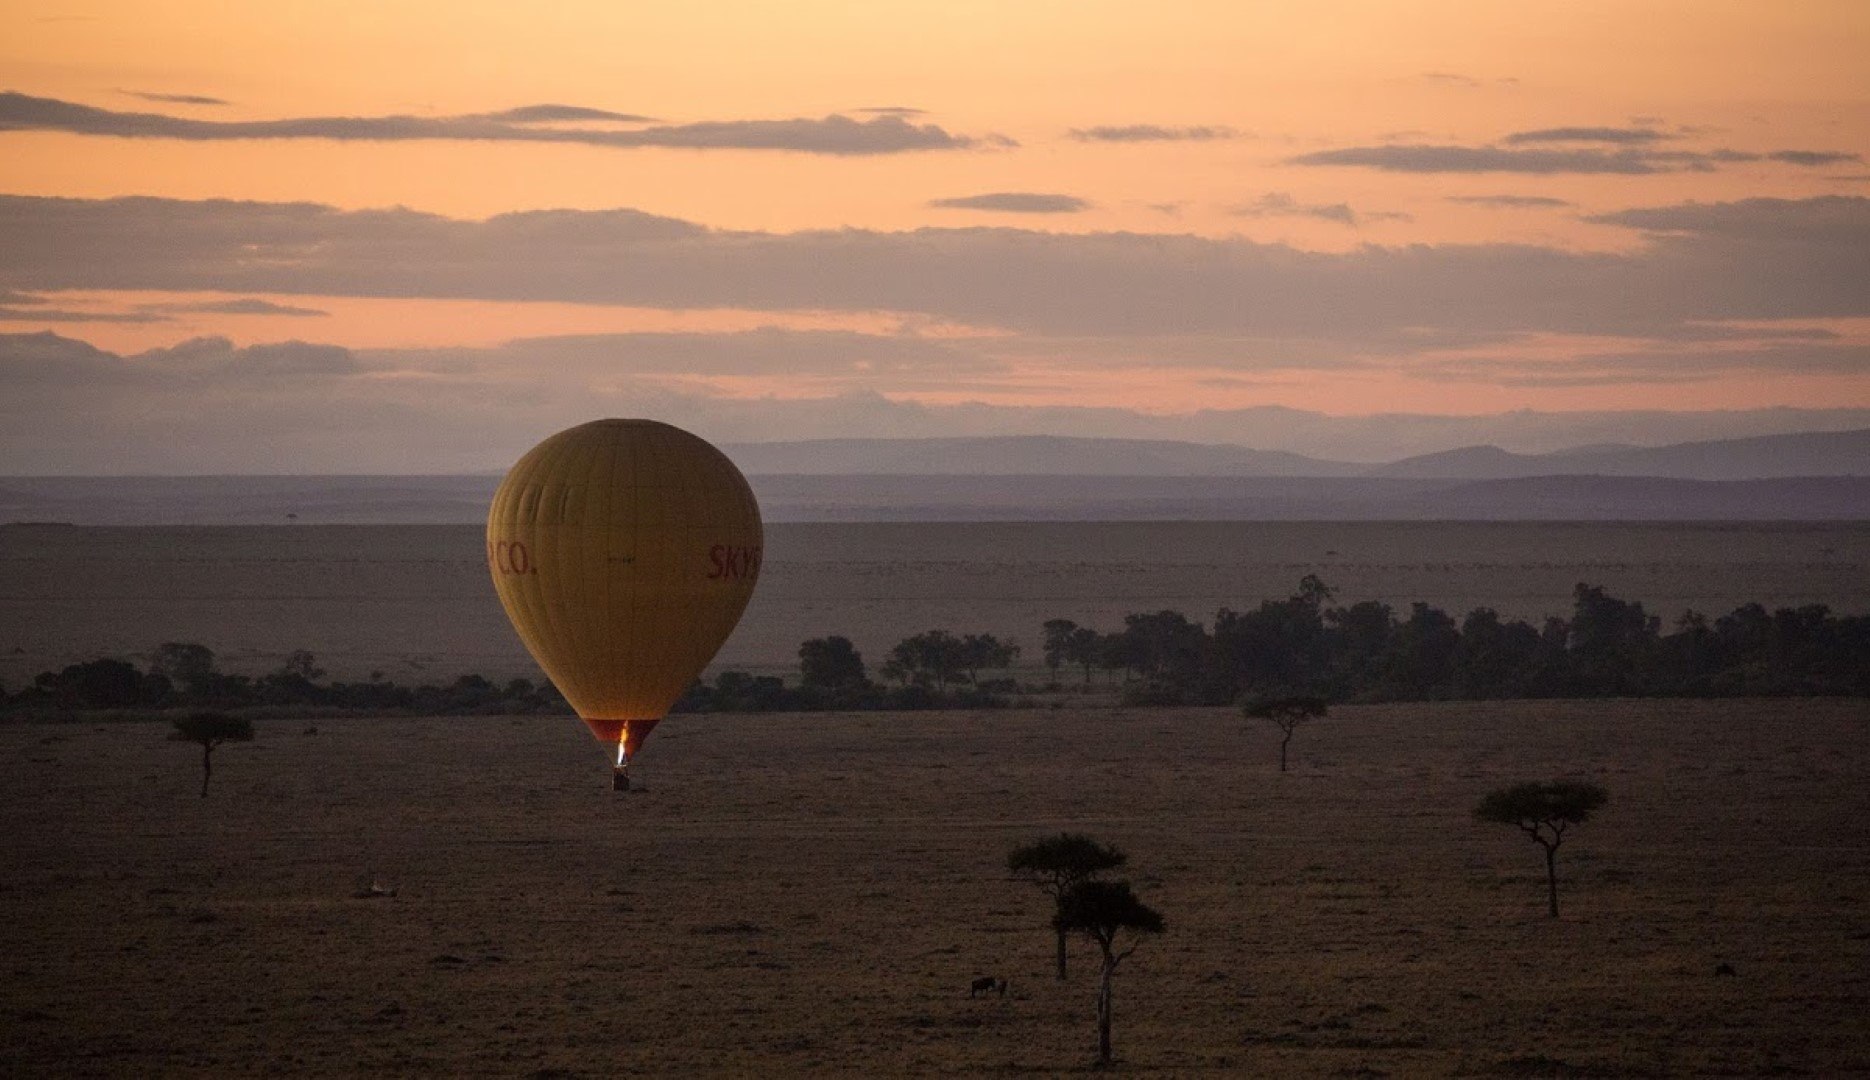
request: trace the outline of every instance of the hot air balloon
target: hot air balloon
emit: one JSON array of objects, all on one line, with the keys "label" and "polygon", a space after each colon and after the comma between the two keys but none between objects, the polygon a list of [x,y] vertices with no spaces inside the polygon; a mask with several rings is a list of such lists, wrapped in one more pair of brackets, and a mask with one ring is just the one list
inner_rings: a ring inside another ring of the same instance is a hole
[{"label": "hot air balloon", "polygon": [[719,649],[742,615],[759,576],[764,536],[757,502],[744,477],[726,456],[704,440],[670,425],[642,419],[604,419],[580,425],[546,438],[512,466],[493,498],[487,525],[487,559],[497,593],[514,627],[535,659],[599,740],[616,746],[613,787],[628,790],[627,768],[652,730]]}]

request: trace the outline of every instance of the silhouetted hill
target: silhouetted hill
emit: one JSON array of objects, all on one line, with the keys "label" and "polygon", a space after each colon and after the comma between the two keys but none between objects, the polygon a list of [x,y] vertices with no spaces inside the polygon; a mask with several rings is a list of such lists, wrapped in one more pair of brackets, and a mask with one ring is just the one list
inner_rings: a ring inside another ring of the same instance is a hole
[{"label": "silhouetted hill", "polygon": [[1280,451],[1257,450],[1239,446],[1160,440],[1031,436],[900,439],[834,439],[724,445],[723,450],[749,475],[910,475],[1203,476],[1352,476],[1365,467]]},{"label": "silhouetted hill", "polygon": [[1663,447],[1590,447],[1542,455],[1515,454],[1493,446],[1470,447],[1409,458],[1368,470],[1368,475],[1404,478],[1490,479],[1579,474],[1709,480],[1738,480],[1825,476],[1870,476],[1870,429],[1850,431],[1789,434],[1677,444]]},{"label": "silhouetted hill", "polygon": [[[1757,481],[1702,481],[1636,477],[1566,476],[1477,481],[1382,477],[1044,476],[756,475],[751,480],[767,521],[1428,520],[1870,520],[1870,477],[1809,478]],[[209,524],[259,525],[483,522],[498,477],[284,477],[12,478],[0,503],[0,523],[61,521],[92,525]]]}]

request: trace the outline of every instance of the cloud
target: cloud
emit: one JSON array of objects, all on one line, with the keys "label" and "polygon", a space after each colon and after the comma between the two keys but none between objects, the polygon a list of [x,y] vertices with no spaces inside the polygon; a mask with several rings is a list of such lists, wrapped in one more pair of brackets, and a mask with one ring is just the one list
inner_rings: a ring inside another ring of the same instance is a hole
[{"label": "cloud", "polygon": [[1806,167],[1814,167],[1838,164],[1863,162],[1863,155],[1855,153],[1800,150],[1780,150],[1764,155],[1769,160]]},{"label": "cloud", "polygon": [[1252,217],[1285,216],[1309,217],[1351,226],[1358,224],[1358,217],[1348,203],[1318,204],[1300,204],[1288,194],[1283,192],[1271,192],[1253,202],[1230,207],[1228,211],[1234,215]]},{"label": "cloud", "polygon": [[1672,155],[1666,158],[1648,151],[1579,149],[1555,150],[1420,144],[1401,144],[1342,148],[1305,154],[1287,159],[1287,163],[1310,166],[1351,166],[1406,173],[1476,173],[1499,172],[1534,174],[1614,174],[1637,175],[1694,168],[1696,164]]},{"label": "cloud", "polygon": [[927,205],[933,208],[974,210],[1013,213],[1076,213],[1087,209],[1092,205],[1080,198],[1064,194],[1020,192],[999,192],[968,196],[931,200]]},{"label": "cloud", "polygon": [[175,345],[127,355],[112,353],[48,332],[0,335],[0,379],[14,391],[24,386],[120,387],[142,392],[159,386],[194,392],[206,384],[225,384],[230,380],[325,378],[357,375],[367,369],[350,350],[340,346],[293,341],[237,347],[228,338],[215,336],[190,339]]},{"label": "cloud", "polygon": [[1067,135],[1074,140],[1092,142],[1206,141],[1235,138],[1239,134],[1235,129],[1223,126],[1196,126],[1174,127],[1145,124],[1122,126],[1097,126],[1071,129]]},{"label": "cloud", "polygon": [[49,298],[32,293],[0,288],[0,322],[151,324],[168,321],[162,314],[150,311],[122,312],[92,312],[68,310],[51,307]]},{"label": "cloud", "polygon": [[1456,73],[1437,71],[1423,72],[1419,77],[1429,81],[1471,88],[1481,86],[1481,80],[1468,76]]},{"label": "cloud", "polygon": [[129,313],[115,312],[109,313],[74,311],[35,306],[23,309],[0,305],[0,322],[63,323],[97,323],[148,324],[168,321],[164,316],[147,312]]},{"label": "cloud", "polygon": [[1572,143],[1579,142],[1621,145],[1648,145],[1670,137],[1657,130],[1646,127],[1560,127],[1511,133],[1502,140],[1509,145],[1536,143]]},{"label": "cloud", "polygon": [[166,314],[185,313],[311,317],[329,316],[327,311],[306,307],[280,304],[257,298],[236,298],[225,300],[190,303],[170,303],[142,305],[139,310]]},{"label": "cloud", "polygon": [[1860,159],[1859,155],[1820,151],[1788,150],[1759,153],[1721,148],[1703,151],[1686,150],[1567,148],[1563,149],[1433,144],[1385,144],[1318,151],[1286,159],[1286,163],[1307,166],[1347,166],[1406,173],[1514,173],[1534,175],[1573,174],[1645,175],[1678,172],[1711,172],[1725,164],[1770,161],[1802,167],[1813,167]]},{"label": "cloud", "polygon": [[1489,195],[1445,196],[1446,201],[1463,204],[1476,205],[1503,208],[1557,208],[1574,206],[1573,202],[1567,200],[1545,196],[1532,196],[1505,194]]},{"label": "cloud", "polygon": [[1658,207],[1636,208],[1588,217],[1586,221],[1687,237],[1717,238],[1765,245],[1808,244],[1825,248],[1859,246],[1860,250],[1870,250],[1870,199],[1851,196],[1825,196],[1799,200],[1755,198],[1723,203],[1689,203]]},{"label": "cloud", "polygon": [[311,204],[121,198],[101,200],[0,196],[0,289],[138,289],[246,294],[553,301],[657,307],[900,312],[1025,333],[1070,335],[1229,334],[1337,339],[1401,327],[1472,331],[1657,334],[1684,322],[1870,317],[1870,199],[1850,196],[1650,207],[1594,217],[1598,224],[1641,230],[1649,242],[1625,253],[1583,252],[1511,243],[1363,246],[1344,252],[1315,252],[1235,237],[1118,233],[1066,234],[1006,227],[882,231],[843,229],[780,233],[718,230],[634,211],[539,211],[468,221],[408,210],[342,210]]},{"label": "cloud", "polygon": [[518,339],[490,349],[439,350],[429,355],[479,365],[500,364],[548,367],[559,375],[571,370],[604,375],[757,376],[761,375],[889,377],[906,375],[944,377],[1002,371],[1005,365],[956,343],[903,334],[870,334],[842,331],[804,331],[765,327],[741,332],[637,333],[550,336]]},{"label": "cloud", "polygon": [[623,149],[647,148],[771,150],[849,156],[1014,145],[1001,135],[976,138],[951,134],[935,124],[915,124],[898,115],[878,115],[863,121],[836,114],[815,119],[705,121],[628,129],[539,126],[537,120],[598,119],[613,122],[632,116],[565,105],[534,105],[498,113],[440,117],[405,116],[313,117],[256,121],[212,121],[150,113],[122,112],[15,93],[0,93],[0,131],[57,131],[81,135],[199,141],[301,139],[352,141],[446,140],[574,144]]},{"label": "cloud", "polygon": [[631,123],[654,122],[655,118],[641,115],[615,112],[607,110],[579,106],[546,103],[517,107],[494,112],[473,114],[480,119],[526,123],[569,121],[602,121]]},{"label": "cloud", "polygon": [[199,106],[225,106],[232,103],[220,98],[191,94],[158,93],[133,90],[120,90],[119,93],[147,101],[159,103]]},{"label": "cloud", "polygon": [[1738,374],[1763,376],[1822,375],[1854,375],[1870,369],[1870,348],[1860,344],[1820,344],[1788,343],[1736,348],[1681,350],[1630,350],[1592,353],[1555,359],[1528,360],[1508,357],[1466,358],[1440,361],[1414,370],[1418,377],[1525,388],[1559,388],[1645,384],[1685,384]]}]

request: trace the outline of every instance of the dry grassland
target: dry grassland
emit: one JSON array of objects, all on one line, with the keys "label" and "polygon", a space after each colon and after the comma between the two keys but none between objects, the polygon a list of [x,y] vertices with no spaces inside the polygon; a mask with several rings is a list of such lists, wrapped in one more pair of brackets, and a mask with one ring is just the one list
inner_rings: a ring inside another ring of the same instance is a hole
[{"label": "dry grassland", "polygon": [[[196,799],[198,755],[149,724],[0,727],[0,1075],[486,1074],[490,1075],[1052,1073],[1086,1069],[1092,1056],[1093,949],[1075,945],[1073,979],[1054,982],[1044,898],[1002,871],[1006,849],[1056,828],[1082,829],[1127,848],[1137,888],[1169,921],[1119,972],[1115,1032],[1120,1071],[1158,1075],[1841,1075],[1870,1072],[1870,708],[1861,702],[1660,702],[1347,706],[1297,736],[1292,774],[1276,773],[1274,734],[1222,710],[1057,710],[980,714],[682,717],[663,725],[642,763],[643,792],[613,797],[599,749],[567,718],[382,720],[262,722],[259,742],[220,751],[211,797]],[[1560,774],[1592,778],[1611,790],[1611,805],[1562,849],[1564,918],[1546,918],[1539,850],[1510,830],[1474,823],[1469,808],[1490,786]],[[966,985],[979,973],[1010,978],[1008,997],[970,1000]],[[397,889],[394,898],[355,898],[372,877]]]}]

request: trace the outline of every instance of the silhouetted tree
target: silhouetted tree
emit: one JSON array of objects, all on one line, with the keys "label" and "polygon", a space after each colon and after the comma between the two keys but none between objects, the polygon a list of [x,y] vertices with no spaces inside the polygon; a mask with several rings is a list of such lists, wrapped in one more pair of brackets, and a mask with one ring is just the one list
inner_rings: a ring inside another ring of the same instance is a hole
[{"label": "silhouetted tree", "polygon": [[1645,691],[1641,676],[1648,667],[1658,639],[1659,619],[1646,613],[1641,602],[1628,602],[1609,596],[1603,588],[1577,584],[1574,590],[1574,615],[1569,625],[1568,644],[1572,669],[1588,694],[1606,696]]},{"label": "silhouetted tree", "polygon": [[810,639],[801,644],[798,651],[802,686],[828,690],[857,689],[869,685],[862,657],[848,638],[835,635],[825,638]]},{"label": "silhouetted tree", "polygon": [[1067,645],[1066,658],[1082,668],[1086,688],[1091,685],[1093,670],[1104,662],[1107,638],[1092,628],[1080,627],[1073,631]]},{"label": "silhouetted tree", "polygon": [[165,642],[157,647],[151,666],[152,672],[163,675],[191,695],[201,695],[210,691],[215,673],[215,654],[202,644],[187,642]]},{"label": "silhouetted tree", "polygon": [[1562,651],[1549,651],[1538,630],[1523,621],[1503,622],[1495,610],[1483,607],[1472,610],[1463,621],[1453,659],[1452,690],[1455,697],[1470,699],[1536,697],[1544,690],[1541,675],[1564,660]]},{"label": "silhouetted tree", "polygon": [[1489,792],[1474,809],[1475,816],[1482,821],[1512,825],[1523,831],[1544,849],[1548,874],[1549,912],[1554,919],[1559,915],[1555,857],[1569,827],[1586,821],[1607,802],[1608,794],[1602,787],[1592,783],[1560,780],[1547,783],[1529,782]]},{"label": "silhouetted tree", "polygon": [[1080,932],[1098,945],[1102,959],[1097,1004],[1098,1058],[1099,1064],[1108,1065],[1112,1061],[1111,1032],[1113,976],[1120,962],[1134,952],[1138,944],[1134,942],[1119,952],[1116,943],[1121,932],[1127,930],[1137,934],[1160,934],[1166,929],[1162,916],[1136,898],[1128,881],[1079,881],[1063,894],[1054,923],[1061,933]]},{"label": "silhouetted tree", "polygon": [[203,775],[200,797],[207,797],[211,775],[211,759],[213,751],[223,743],[231,741],[253,741],[254,731],[250,720],[215,712],[197,712],[173,721],[174,731],[168,736],[171,741],[195,742],[203,747],[202,765]]},{"label": "silhouetted tree", "polygon": [[1066,933],[1069,928],[1058,926],[1057,917],[1063,910],[1064,897],[1073,887],[1095,878],[1099,874],[1122,866],[1127,860],[1126,854],[1114,846],[1103,844],[1083,834],[1062,833],[1013,849],[1007,856],[1008,869],[1016,876],[1032,882],[1055,901],[1056,963],[1057,976],[1061,981],[1067,977]]},{"label": "silhouetted tree", "polygon": [[1389,605],[1376,601],[1362,601],[1345,608],[1332,608],[1323,613],[1331,662],[1330,681],[1335,694],[1346,696],[1365,689],[1379,681],[1381,660],[1387,651],[1395,626],[1394,612]]},{"label": "silhouetted tree", "polygon": [[1043,640],[1042,653],[1045,664],[1052,673],[1052,679],[1056,682],[1058,669],[1065,663],[1072,661],[1071,646],[1073,636],[1080,628],[1073,620],[1059,618],[1046,621],[1043,625]]},{"label": "silhouetted tree", "polygon": [[891,651],[890,659],[902,673],[903,680],[932,685],[939,691],[945,690],[948,683],[956,680],[965,668],[962,640],[946,630],[931,630],[900,641]]},{"label": "silhouetted tree", "polygon": [[1420,601],[1412,603],[1410,616],[1396,626],[1383,659],[1383,674],[1386,695],[1413,700],[1432,699],[1446,696],[1454,671],[1461,636],[1454,620],[1439,609]]},{"label": "silhouetted tree", "polygon": [[1279,763],[1281,772],[1287,771],[1287,754],[1288,746],[1297,728],[1309,720],[1327,715],[1328,705],[1322,698],[1295,696],[1263,699],[1252,702],[1243,707],[1243,714],[1249,718],[1270,720],[1282,732]]},{"label": "silhouetted tree", "polygon": [[1206,696],[1218,703],[1237,700],[1243,691],[1262,696],[1316,692],[1329,667],[1331,637],[1327,634],[1323,607],[1333,593],[1315,574],[1302,577],[1297,592],[1284,600],[1266,600],[1254,611],[1238,612],[1225,608],[1216,613],[1213,637],[1218,670],[1211,674],[1216,691]]},{"label": "silhouetted tree", "polygon": [[171,684],[167,678],[159,674],[144,674],[133,665],[121,660],[102,658],[68,666],[57,673],[43,672],[35,678],[35,687],[52,698],[59,707],[67,709],[107,709],[159,705],[170,694]]},{"label": "silhouetted tree", "polygon": [[958,659],[970,682],[979,685],[979,670],[995,670],[1010,667],[1021,651],[1019,646],[1012,642],[1001,642],[992,634],[968,634],[962,636]]}]

